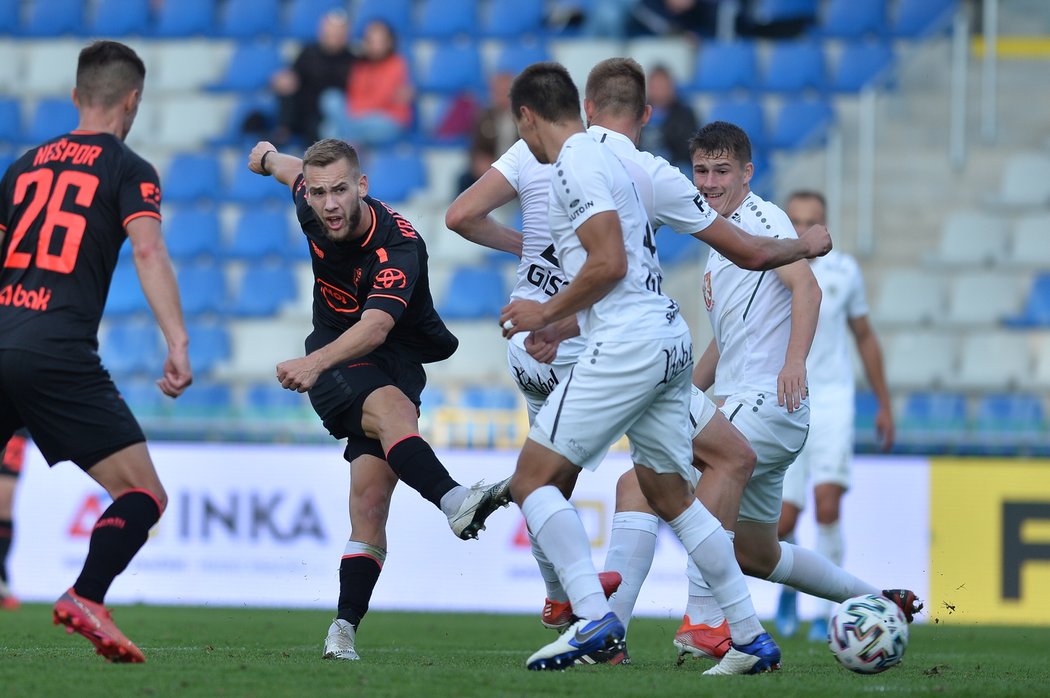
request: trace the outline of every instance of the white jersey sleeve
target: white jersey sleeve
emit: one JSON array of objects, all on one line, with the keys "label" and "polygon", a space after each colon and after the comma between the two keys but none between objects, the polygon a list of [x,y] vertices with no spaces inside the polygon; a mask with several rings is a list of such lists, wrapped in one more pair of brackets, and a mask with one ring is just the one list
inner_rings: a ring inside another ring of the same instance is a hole
[{"label": "white jersey sleeve", "polygon": [[862,275],[855,259],[849,255],[834,250],[826,256],[811,261],[811,267],[822,292],[822,298],[816,331],[807,360],[807,368],[811,397],[814,403],[844,409],[852,405],[855,382],[851,357],[849,319],[868,315],[868,310]]}]

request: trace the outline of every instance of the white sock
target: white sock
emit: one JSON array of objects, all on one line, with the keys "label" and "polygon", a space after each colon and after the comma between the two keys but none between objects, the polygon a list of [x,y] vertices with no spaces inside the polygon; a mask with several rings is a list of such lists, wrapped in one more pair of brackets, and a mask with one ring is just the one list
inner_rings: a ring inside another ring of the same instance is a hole
[{"label": "white sock", "polygon": [[[817,524],[817,536],[815,550],[837,566],[842,567],[844,556],[844,542],[840,523],[837,521],[830,524]],[[834,604],[828,600],[819,605],[818,616],[825,619],[829,617]]]},{"label": "white sock", "polygon": [[533,556],[537,563],[541,575],[544,581],[546,589],[546,597],[553,601],[563,602],[568,601],[568,597],[558,578],[557,573],[553,566],[547,558],[535,537],[530,530],[529,537]]},{"label": "white sock", "polygon": [[464,486],[460,485],[453,488],[444,494],[440,500],[439,505],[440,509],[448,518],[457,512],[469,493],[469,489]]},{"label": "white sock", "polygon": [[707,586],[728,620],[733,642],[738,645],[748,644],[764,631],[757,617],[744,576],[735,558],[733,544],[718,522],[697,499],[690,506],[678,517],[668,523],[679,537],[699,571],[696,576]]},{"label": "white sock", "polygon": [[[689,583],[689,592],[685,615],[687,622],[691,625],[704,624],[713,627],[720,625],[725,619],[725,615],[712,594],[710,589],[693,560],[690,557],[687,561],[687,576]],[[731,540],[735,539],[735,531],[724,530]]]},{"label": "white sock", "polygon": [[879,589],[848,573],[821,555],[811,550],[787,543],[780,541],[781,559],[767,579],[772,582],[785,584],[805,593],[836,602],[840,602],[851,597],[864,594],[879,594]]},{"label": "white sock", "polygon": [[521,509],[537,542],[556,572],[577,616],[591,620],[603,618],[611,609],[602,591],[591,557],[590,542],[577,512],[556,487],[550,486],[537,488],[521,505]]},{"label": "white sock", "polygon": [[655,515],[639,512],[619,512],[614,514],[610,543],[605,562],[605,570],[619,572],[622,577],[622,582],[616,593],[610,598],[610,606],[626,628],[633,613],[641,587],[651,567],[655,552],[659,519]]}]

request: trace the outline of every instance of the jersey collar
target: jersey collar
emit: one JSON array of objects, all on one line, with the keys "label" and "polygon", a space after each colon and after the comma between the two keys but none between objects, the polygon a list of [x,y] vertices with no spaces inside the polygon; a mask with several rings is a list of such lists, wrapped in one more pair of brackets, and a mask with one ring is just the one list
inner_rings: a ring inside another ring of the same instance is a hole
[{"label": "jersey collar", "polygon": [[600,142],[612,139],[621,141],[628,144],[634,149],[635,145],[631,139],[623,134],[599,125],[590,125],[587,130],[594,138]]}]

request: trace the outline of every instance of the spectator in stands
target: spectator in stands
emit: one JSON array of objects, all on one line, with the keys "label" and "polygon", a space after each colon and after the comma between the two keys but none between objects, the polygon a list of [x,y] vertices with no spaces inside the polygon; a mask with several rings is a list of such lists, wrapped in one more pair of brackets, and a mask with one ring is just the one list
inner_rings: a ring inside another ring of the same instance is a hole
[{"label": "spectator in stands", "polygon": [[705,0],[640,0],[633,12],[632,33],[651,34],[659,36],[672,35],[680,35],[714,37],[717,24],[718,3]]},{"label": "spectator in stands", "polygon": [[583,21],[583,31],[585,35],[598,38],[623,38],[632,19],[635,8],[640,4],[638,0],[607,0],[603,2],[590,3],[590,7],[586,9]]},{"label": "spectator in stands", "polygon": [[10,439],[0,457],[0,610],[13,610],[19,608],[19,601],[12,593],[8,584],[7,558],[13,541],[14,522],[13,518],[13,500],[18,477],[23,465],[28,433],[26,429],[18,429]]},{"label": "spectator in stands", "polygon": [[[841,501],[850,484],[850,466],[853,449],[854,397],[854,373],[847,340],[847,328],[855,341],[866,375],[879,404],[874,424],[883,450],[890,450],[894,439],[894,424],[879,342],[869,322],[863,280],[859,267],[853,257],[834,250],[826,256],[809,262],[823,294],[817,327],[807,361],[807,373],[810,390],[811,425],[806,444],[784,476],[782,509],[777,532],[781,539],[792,543],[795,524],[806,503],[808,482],[812,481],[817,525],[816,551],[841,567],[844,547],[840,523]],[[812,191],[798,191],[788,198],[786,212],[796,231],[802,232],[812,225],[825,223],[826,207],[823,195]],[[797,592],[785,586],[782,590],[776,621],[779,632],[787,638],[797,630],[796,602]],[[826,603],[821,614],[811,626],[809,636],[812,641],[826,640],[830,603]]]},{"label": "spectator in stands", "polygon": [[479,113],[471,135],[472,147],[481,152],[501,153],[506,151],[518,138],[509,100],[509,92],[514,76],[510,71],[501,70],[493,73],[489,79],[489,104]]},{"label": "spectator in stands", "polygon": [[325,14],[319,22],[317,41],[304,46],[292,65],[275,73],[271,80],[271,88],[278,97],[278,125],[272,141],[283,144],[294,138],[309,144],[318,139],[321,120],[320,96],[327,89],[344,89],[354,58],[348,46],[350,24],[347,14],[339,9]]},{"label": "spectator in stands", "polygon": [[691,172],[692,168],[689,151],[689,141],[699,126],[697,116],[691,106],[679,98],[673,78],[666,66],[658,65],[650,72],[648,79],[648,101],[652,108],[651,116],[647,125],[641,132],[641,148],[664,158],[684,172]]},{"label": "spectator in stands", "polygon": [[366,27],[363,40],[362,55],[355,64],[346,85],[345,94],[332,90],[322,94],[321,105],[323,116],[322,133],[326,137],[343,139],[358,146],[384,145],[395,141],[403,135],[411,125],[413,91],[406,59],[397,52],[396,37],[392,27],[384,21],[374,19]]},{"label": "spectator in stands", "polygon": [[467,166],[458,179],[457,192],[462,193],[480,179],[496,160],[496,152],[489,149],[489,144],[485,142],[471,144]]}]

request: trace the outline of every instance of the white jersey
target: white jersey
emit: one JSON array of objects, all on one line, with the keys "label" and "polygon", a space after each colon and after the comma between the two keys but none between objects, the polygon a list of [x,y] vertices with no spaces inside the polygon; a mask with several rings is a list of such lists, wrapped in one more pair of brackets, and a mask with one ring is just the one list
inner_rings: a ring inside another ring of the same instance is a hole
[{"label": "white jersey", "polygon": [[550,211],[549,228],[562,269],[571,283],[585,262],[587,254],[576,234],[576,229],[599,212],[614,211],[619,216],[627,259],[627,273],[608,294],[578,315],[582,336],[589,341],[677,337],[686,327],[680,315],[677,303],[660,292],[661,271],[655,247],[653,231],[635,186],[624,165],[609,149],[602,146],[587,133],[577,133],[567,139],[554,166],[550,187]]},{"label": "white jersey", "polygon": [[[790,335],[792,294],[773,270],[760,272],[741,269],[712,248],[710,252],[703,282],[703,294],[720,357],[716,369],[714,395],[729,396],[748,390],[768,391],[776,395],[778,377],[783,367]],[[781,209],[751,192],[729,219],[751,235],[783,238],[798,238],[791,223]]]},{"label": "white jersey", "polygon": [[844,401],[852,405],[854,390],[854,378],[851,357],[848,323],[850,319],[866,316],[869,312],[860,268],[854,258],[844,253],[833,251],[827,255],[811,261],[811,268],[822,291],[819,319],[807,362],[807,370],[811,399],[822,404],[832,401]]},{"label": "white jersey", "polygon": [[618,132],[599,126],[591,125],[587,131],[600,143],[611,149],[621,160],[636,185],[639,195],[654,231],[665,225],[676,233],[690,235],[704,230],[716,220],[717,214],[707,203],[688,177],[664,159],[638,149],[628,137]]}]

